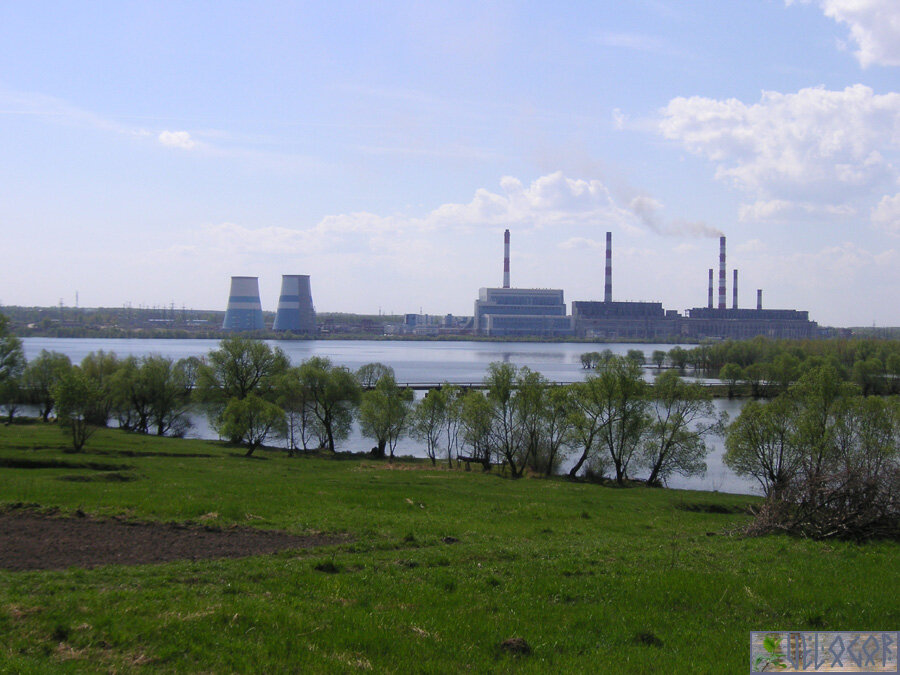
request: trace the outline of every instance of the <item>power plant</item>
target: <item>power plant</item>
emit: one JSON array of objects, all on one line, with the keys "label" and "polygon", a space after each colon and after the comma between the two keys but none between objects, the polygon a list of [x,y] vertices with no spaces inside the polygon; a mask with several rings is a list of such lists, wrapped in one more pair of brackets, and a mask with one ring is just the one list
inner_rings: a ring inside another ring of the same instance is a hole
[{"label": "power plant", "polygon": [[[273,331],[286,331],[313,335],[316,331],[316,318],[311,293],[309,275],[283,275],[281,292],[273,326]],[[234,276],[231,280],[231,287],[222,329],[236,332],[265,330],[259,291],[258,277]]]},{"label": "power plant", "polygon": [[310,286],[310,275],[282,275],[282,285],[276,315],[273,326],[273,331],[290,331],[296,333],[315,334],[316,326],[315,310],[313,304]]},{"label": "power plant", "polygon": [[604,301],[572,301],[572,316],[567,316],[562,290],[526,289],[509,288],[509,229],[504,232],[504,288],[481,288],[475,304],[474,328],[477,333],[486,336],[523,336],[562,337],[571,336],[610,339],[665,340],[688,338],[730,338],[739,339],[762,335],[773,338],[811,338],[817,335],[818,325],[808,319],[808,312],[793,310],[762,310],[762,290],[757,290],[757,310],[738,309],[738,270],[733,270],[732,307],[728,310],[726,302],[727,295],[726,238],[721,235],[719,243],[718,304],[714,306],[714,268],[709,269],[707,306],[686,310],[684,316],[675,310],[665,310],[660,302],[625,302],[612,300],[612,232],[606,232]]}]

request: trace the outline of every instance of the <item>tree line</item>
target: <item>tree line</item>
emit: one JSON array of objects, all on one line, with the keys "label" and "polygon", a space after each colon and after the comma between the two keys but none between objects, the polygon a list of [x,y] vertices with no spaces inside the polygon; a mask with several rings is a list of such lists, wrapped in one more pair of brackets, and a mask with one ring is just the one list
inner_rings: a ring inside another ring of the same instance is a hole
[{"label": "tree line", "polygon": [[317,356],[293,367],[282,349],[242,337],[228,337],[203,358],[172,359],[158,355],[120,358],[109,352],[93,352],[75,366],[66,355],[44,351],[26,365],[20,340],[7,335],[0,341],[2,401],[10,421],[20,403],[34,404],[45,422],[53,415],[71,433],[73,448],[80,451],[94,429],[114,423],[133,432],[181,436],[189,429],[191,409],[202,409],[219,436],[245,447],[247,456],[269,440],[283,439],[290,453],[314,449],[335,450],[349,435],[356,419],[364,436],[373,440],[372,456],[393,458],[399,441],[406,436],[419,441],[432,463],[479,463],[486,469],[502,464],[515,477],[527,471],[551,475],[570,456],[573,461],[569,474],[589,473],[625,483],[638,470],[646,471],[652,484],[661,484],[674,474],[693,475],[705,472],[708,436],[722,432],[725,420],[715,414],[708,392],[671,371],[661,372],[652,388],[643,378],[640,365],[632,358],[611,357],[579,383],[553,386],[541,373],[507,363],[490,363],[483,388],[467,390],[447,383],[416,402],[412,390],[398,386],[393,369],[381,363],[366,364],[355,372]]}]

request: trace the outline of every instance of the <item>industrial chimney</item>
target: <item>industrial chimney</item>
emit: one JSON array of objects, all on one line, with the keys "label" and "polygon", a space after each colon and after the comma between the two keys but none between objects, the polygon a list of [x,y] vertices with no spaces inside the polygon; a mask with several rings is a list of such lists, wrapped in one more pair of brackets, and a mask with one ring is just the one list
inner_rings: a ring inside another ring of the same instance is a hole
[{"label": "industrial chimney", "polygon": [[708,308],[713,310],[714,306],[714,269],[710,267],[709,272],[708,302]]},{"label": "industrial chimney", "polygon": [[718,306],[718,309],[726,309],[726,238],[721,235],[720,240],[719,271]]},{"label": "industrial chimney", "polygon": [[510,288],[510,233],[509,229],[506,229],[504,235],[504,263],[503,284],[503,288],[506,289]]},{"label": "industrial chimney", "polygon": [[733,309],[738,309],[738,270],[734,268],[733,273]]},{"label": "industrial chimney", "polygon": [[316,325],[315,312],[311,295],[309,275],[282,275],[282,285],[273,330],[278,331],[290,331],[298,333],[314,334]]},{"label": "industrial chimney", "polygon": [[757,310],[762,310],[762,289],[757,289]]},{"label": "industrial chimney", "polygon": [[606,232],[606,252],[605,275],[605,286],[604,301],[608,303],[612,302],[612,232]]},{"label": "industrial chimney", "polygon": [[231,278],[231,288],[222,328],[231,331],[244,331],[263,330],[264,328],[259,292],[258,277],[235,276]]}]

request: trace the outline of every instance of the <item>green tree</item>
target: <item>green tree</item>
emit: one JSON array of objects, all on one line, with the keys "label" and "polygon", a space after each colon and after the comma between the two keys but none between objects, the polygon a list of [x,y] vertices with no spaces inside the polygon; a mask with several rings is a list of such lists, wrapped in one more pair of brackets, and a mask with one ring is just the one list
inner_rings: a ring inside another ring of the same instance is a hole
[{"label": "green tree", "polygon": [[4,321],[0,326],[0,402],[6,409],[8,417],[8,423],[12,422],[17,406],[21,400],[22,394],[20,386],[22,376],[26,367],[26,363],[22,341],[17,337],[4,334],[6,330],[6,320],[3,316]]},{"label": "green tree", "polygon": [[520,476],[524,468],[524,458],[527,454],[527,449],[523,444],[523,432],[522,417],[518,414],[514,399],[516,381],[518,370],[516,366],[510,363],[492,362],[488,367],[488,372],[484,379],[487,392],[486,399],[490,403],[492,412],[491,443],[505,463],[509,465],[513,477]]},{"label": "green tree", "polygon": [[366,390],[374,388],[379,380],[385,375],[389,375],[393,378],[395,378],[394,368],[378,362],[366,363],[358,369],[355,374],[357,380],[362,388]]},{"label": "green tree", "polygon": [[665,363],[667,356],[666,352],[662,350],[654,350],[652,353],[651,360],[655,365],[657,369],[661,369],[662,365]]},{"label": "green tree", "polygon": [[631,361],[640,366],[645,365],[646,361],[646,357],[644,351],[639,349],[629,349],[626,354],[625,358]]},{"label": "green tree", "polygon": [[299,367],[291,367],[277,380],[276,389],[277,394],[276,403],[286,412],[287,434],[290,455],[301,448],[305,451],[309,449],[309,443],[318,433],[319,429],[313,410],[313,402],[309,392],[304,385],[301,372]]},{"label": "green tree", "polygon": [[99,394],[94,400],[94,407],[87,411],[88,420],[91,424],[103,427],[107,426],[115,403],[114,377],[119,367],[120,363],[115,353],[101,350],[87,354],[81,363],[81,371],[83,375],[93,381]]},{"label": "green tree", "polygon": [[688,352],[679,346],[676,346],[668,351],[668,358],[674,367],[682,371],[684,370],[688,362],[689,357]]},{"label": "green tree", "polygon": [[23,386],[26,391],[28,401],[37,405],[41,419],[46,422],[54,407],[55,403],[52,393],[54,388],[62,378],[72,367],[69,357],[61,353],[42,350],[39,355],[26,366],[23,375]]},{"label": "green tree", "polygon": [[719,379],[727,383],[728,391],[728,397],[733,398],[738,380],[739,382],[744,376],[744,371],[737,363],[726,363],[721,369],[719,373]]},{"label": "green tree", "polygon": [[666,482],[673,473],[684,476],[703,475],[706,470],[705,458],[708,453],[706,439],[710,434],[720,435],[724,432],[727,414],[716,415],[710,392],[698,383],[687,384],[673,371],[665,371],[656,378],[653,389],[652,421],[647,431],[643,452],[644,463],[650,470],[647,484],[656,485]]},{"label": "green tree", "polygon": [[430,389],[425,396],[414,408],[410,425],[410,435],[417,440],[425,444],[426,452],[433,465],[436,465],[438,447],[443,437],[447,414],[447,404],[445,392],[441,389]]},{"label": "green tree", "polygon": [[234,397],[228,402],[223,413],[221,426],[223,435],[231,439],[236,439],[248,448],[244,456],[248,457],[271,436],[282,436],[286,433],[284,411],[276,405],[251,392],[242,399]]},{"label": "green tree", "polygon": [[328,358],[314,357],[300,365],[300,376],[302,384],[308,394],[314,415],[321,427],[327,447],[330,451],[335,452],[335,441],[347,438],[351,430],[354,410],[359,403],[361,392],[358,382],[352,373],[346,368],[333,366]]},{"label": "green tree", "polygon": [[397,443],[406,432],[413,401],[413,392],[410,388],[399,388],[392,374],[386,373],[379,378],[373,389],[363,392],[359,410],[360,427],[363,434],[376,440],[376,457],[384,457],[386,447],[392,461]]},{"label": "green tree", "polygon": [[605,370],[598,375],[590,375],[582,382],[573,383],[569,390],[570,413],[568,421],[573,444],[581,449],[581,454],[569,471],[569,478],[575,478],[584,465],[597,455],[601,431],[611,423],[615,411],[611,403],[614,397],[615,379],[611,372]]},{"label": "green tree", "polygon": [[752,477],[758,481],[766,496],[780,493],[796,475],[801,465],[802,457],[796,442],[795,426],[797,409],[796,402],[790,397],[782,395],[767,403],[749,401],[743,408],[736,420],[728,427],[725,440],[726,451],[722,462],[740,476]]},{"label": "green tree", "polygon": [[70,432],[74,451],[79,453],[96,428],[91,421],[91,416],[100,404],[104,395],[95,378],[89,377],[79,367],[74,367],[66,373],[54,387],[53,394],[57,409],[59,423]]},{"label": "green tree", "polygon": [[627,479],[630,462],[639,448],[650,422],[648,412],[647,383],[643,381],[640,366],[626,359],[619,358],[610,362],[601,377],[611,378],[613,385],[605,389],[608,397],[603,403],[608,411],[610,422],[599,430],[599,439],[601,444],[607,451],[615,471],[616,483],[623,484]]},{"label": "green tree", "polygon": [[460,418],[460,431],[463,444],[470,449],[468,456],[481,462],[485,471],[490,470],[492,458],[495,454],[493,443],[492,429],[494,412],[492,405],[481,391],[471,390],[461,396],[459,400]]}]

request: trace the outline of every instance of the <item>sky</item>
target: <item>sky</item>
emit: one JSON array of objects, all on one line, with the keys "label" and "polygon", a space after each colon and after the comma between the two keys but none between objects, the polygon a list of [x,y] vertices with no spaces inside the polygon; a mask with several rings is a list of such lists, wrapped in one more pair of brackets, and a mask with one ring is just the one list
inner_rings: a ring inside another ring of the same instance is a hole
[{"label": "sky", "polygon": [[57,305],[91,307],[133,305],[225,309],[231,276],[258,276],[263,309],[275,311],[282,274],[309,274],[318,312],[471,314],[479,289],[502,283],[503,230],[511,229],[511,277],[514,288],[564,288],[566,300],[603,300],[605,231],[613,232],[613,299],[657,302],[678,311],[707,304],[708,268],[718,266],[718,235],[728,236],[728,306],[733,268],[739,269],[739,304],[753,308],[760,287],[765,307],[808,310],[813,321],[832,326],[900,325],[900,3],[896,0],[592,0],[588,2],[192,2],[77,1],[0,2],[0,304]]}]

